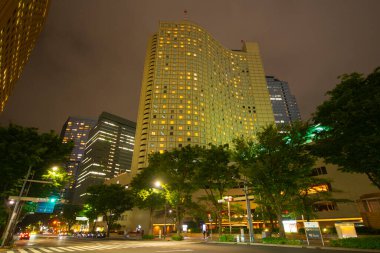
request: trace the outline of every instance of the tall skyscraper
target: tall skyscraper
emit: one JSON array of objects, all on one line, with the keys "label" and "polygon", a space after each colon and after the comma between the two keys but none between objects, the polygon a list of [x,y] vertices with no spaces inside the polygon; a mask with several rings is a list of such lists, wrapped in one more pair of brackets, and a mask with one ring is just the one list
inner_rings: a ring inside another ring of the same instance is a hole
[{"label": "tall skyscraper", "polygon": [[88,140],[86,145],[84,157],[81,163],[74,196],[74,203],[78,204],[83,203],[87,188],[92,185],[103,183],[105,180],[110,179],[122,173],[131,171],[131,166],[135,135],[136,127],[136,123],[109,113],[103,112],[100,116],[96,125],[90,132]]},{"label": "tall skyscraper", "polygon": [[62,140],[63,138],[63,144],[73,140],[74,147],[70,156],[70,160],[66,163],[66,169],[68,173],[71,177],[71,179],[67,187],[66,186],[64,197],[70,201],[72,201],[73,193],[78,175],[78,169],[79,165],[83,158],[84,153],[90,130],[95,126],[97,120],[77,117],[69,117],[65,123],[62,128],[61,135]]},{"label": "tall skyscraper", "polygon": [[0,3],[0,113],[4,110],[5,104],[9,97],[14,85],[20,76],[24,66],[28,60],[31,52],[35,45],[37,38],[42,30],[46,18],[49,5],[49,0],[1,0]]},{"label": "tall skyscraper", "polygon": [[275,121],[278,126],[290,124],[295,121],[301,120],[300,112],[299,111],[295,96],[292,95],[289,87],[287,82],[279,80],[273,76],[266,76],[267,83],[273,110]]},{"label": "tall skyscraper", "polygon": [[274,119],[258,45],[254,43],[243,42],[242,50],[230,50],[225,48],[200,26],[188,21],[180,22],[160,22],[158,32],[151,37],[148,44],[141,91],[137,125],[135,149],[132,168],[134,172],[147,166],[148,155],[153,152],[159,152],[189,145],[199,145],[231,143],[234,138],[241,136],[254,136],[259,129],[269,123],[274,123]]}]

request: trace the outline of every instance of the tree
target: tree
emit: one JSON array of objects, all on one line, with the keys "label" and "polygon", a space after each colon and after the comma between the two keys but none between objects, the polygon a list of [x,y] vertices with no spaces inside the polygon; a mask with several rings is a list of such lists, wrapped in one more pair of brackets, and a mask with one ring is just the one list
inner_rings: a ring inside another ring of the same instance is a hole
[{"label": "tree", "polygon": [[221,234],[222,224],[222,216],[223,204],[218,202],[218,200],[223,199],[227,191],[238,184],[239,174],[238,168],[234,165],[230,163],[231,159],[231,154],[228,145],[223,145],[217,146],[210,144],[208,148],[202,148],[199,164],[195,172],[194,183],[198,188],[203,189],[207,196],[206,200],[209,204],[208,207],[208,211],[212,211],[217,219],[219,234]]},{"label": "tree", "polygon": [[[27,173],[28,169],[31,168],[34,174],[34,179],[42,179],[42,175],[47,174],[48,169],[53,165],[63,164],[68,158],[68,156],[71,152],[73,145],[72,143],[64,144],[59,136],[52,132],[39,134],[36,128],[27,128],[11,124],[7,127],[0,127],[0,173],[1,171],[0,183],[2,188],[0,191],[4,197],[8,191],[16,186],[20,179],[23,179]],[[30,192],[39,192],[41,185],[39,184],[34,184]]]},{"label": "tree", "polygon": [[169,152],[167,151],[161,154],[156,152],[149,157],[149,166],[144,170],[155,170],[158,179],[165,185],[166,197],[169,204],[175,208],[177,234],[180,235],[180,229],[183,217],[188,207],[191,206],[192,200],[192,193],[197,189],[193,180],[196,168],[199,164],[200,154],[201,149],[197,146],[187,146],[180,149],[175,149]]},{"label": "tree", "polygon": [[78,217],[81,210],[82,210],[81,206],[72,204],[64,204],[62,208],[62,212],[61,217],[62,221],[66,223],[67,225],[67,230],[70,231],[72,226],[77,222],[76,219],[76,217]]},{"label": "tree", "polygon": [[[68,158],[73,146],[72,143],[63,144],[61,138],[53,132],[39,134],[36,128],[27,128],[11,124],[7,127],[0,127],[0,171],[1,175],[0,180],[1,187],[0,191],[0,195],[3,205],[2,210],[10,211],[6,204],[8,195],[18,195],[22,184],[22,179],[24,179],[29,169],[31,169],[33,178],[38,180],[43,179],[43,175],[46,175],[49,168],[53,165],[58,165],[64,163]],[[29,196],[33,196],[44,197],[59,192],[66,178],[61,178],[62,180],[54,181],[58,184],[49,185],[33,184],[26,188]],[[17,210],[21,209],[22,205],[20,205]]]},{"label": "tree", "polygon": [[235,160],[239,166],[243,175],[247,177],[254,194],[261,197],[255,200],[257,203],[270,210],[275,214],[279,224],[281,238],[286,236],[283,225],[283,214],[289,212],[294,212],[297,210],[294,201],[296,201],[305,189],[308,189],[317,183],[311,176],[312,168],[316,159],[308,153],[305,143],[305,137],[307,129],[307,125],[296,124],[285,131],[279,132],[274,125],[267,126],[257,136],[257,140],[244,140],[242,138],[235,140]]},{"label": "tree", "polygon": [[83,207],[83,208],[80,213],[80,216],[84,216],[84,217],[88,218],[90,224],[92,224],[92,228],[91,231],[95,232],[96,222],[96,221],[98,217],[98,213],[96,209],[92,206],[88,204],[84,204]]},{"label": "tree", "polygon": [[134,205],[139,208],[144,209],[148,209],[150,214],[149,225],[149,234],[153,233],[152,221],[153,217],[153,212],[158,209],[163,207],[166,204],[165,191],[158,190],[153,188],[153,184],[157,179],[156,173],[154,169],[145,169],[133,178],[130,185],[131,186],[134,198]]},{"label": "tree", "polygon": [[87,192],[89,195],[85,201],[85,204],[88,204],[94,211],[97,214],[103,215],[107,226],[107,237],[109,237],[110,230],[114,223],[119,218],[122,213],[133,208],[133,199],[131,191],[126,189],[122,186],[117,184],[113,184],[109,185],[101,184],[103,185],[93,185],[88,188]]},{"label": "tree", "polygon": [[317,155],[324,157],[326,161],[341,166],[341,170],[345,172],[358,173],[366,174],[373,184],[380,189],[380,112],[379,108],[380,102],[380,66],[366,77],[359,73],[346,74],[340,77],[340,83],[332,90],[326,93],[331,97],[318,107],[313,117],[315,122],[330,127],[329,131],[324,132],[318,136],[314,150]]}]

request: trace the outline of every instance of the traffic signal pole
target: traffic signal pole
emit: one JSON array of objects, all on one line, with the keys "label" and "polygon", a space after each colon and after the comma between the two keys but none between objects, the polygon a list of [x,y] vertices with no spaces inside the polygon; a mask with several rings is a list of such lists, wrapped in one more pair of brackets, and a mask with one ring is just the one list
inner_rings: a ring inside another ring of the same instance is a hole
[{"label": "traffic signal pole", "polygon": [[46,201],[46,198],[37,198],[23,197],[23,196],[27,182],[34,183],[52,184],[53,183],[49,181],[35,180],[29,180],[29,178],[32,172],[32,166],[29,166],[29,168],[26,176],[25,177],[21,190],[18,197],[15,198],[15,205],[13,209],[6,228],[3,234],[1,245],[2,248],[9,245],[13,236],[15,227],[22,209],[22,201],[42,202]]},{"label": "traffic signal pole", "polygon": [[22,186],[21,190],[19,194],[19,199],[17,199],[8,223],[5,231],[4,232],[1,244],[1,247],[5,247],[4,246],[9,244],[13,235],[14,227],[17,220],[19,210],[20,210],[21,197],[22,197],[28,179],[31,173],[31,167],[30,165],[26,176]]}]

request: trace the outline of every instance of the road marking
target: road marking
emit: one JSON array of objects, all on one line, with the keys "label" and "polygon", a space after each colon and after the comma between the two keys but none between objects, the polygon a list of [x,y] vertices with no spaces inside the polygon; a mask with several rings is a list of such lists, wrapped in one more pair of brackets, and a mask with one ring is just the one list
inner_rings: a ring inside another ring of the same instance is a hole
[{"label": "road marking", "polygon": [[28,248],[29,250],[35,253],[42,253],[38,250],[33,248]]},{"label": "road marking", "polygon": [[194,251],[190,249],[185,249],[183,250],[173,250],[159,251],[155,251],[158,252],[185,252]]},{"label": "road marking", "polygon": [[79,251],[77,250],[82,251],[87,250],[79,247],[73,246],[70,247],[66,247],[66,249],[73,249],[75,251]]},{"label": "road marking", "polygon": [[7,253],[14,253],[14,251],[7,251]]},{"label": "road marking", "polygon": [[76,250],[65,248],[67,247],[57,247],[55,248],[60,249],[64,251],[74,251]]},{"label": "road marking", "polygon": [[63,252],[63,250],[58,249],[54,247],[50,247],[49,249],[50,249],[57,252]]},{"label": "road marking", "polygon": [[24,253],[29,253],[27,251],[23,249],[19,249],[19,252]]},{"label": "road marking", "polygon": [[45,252],[53,252],[51,250],[44,248],[39,248],[39,250],[41,250]]}]

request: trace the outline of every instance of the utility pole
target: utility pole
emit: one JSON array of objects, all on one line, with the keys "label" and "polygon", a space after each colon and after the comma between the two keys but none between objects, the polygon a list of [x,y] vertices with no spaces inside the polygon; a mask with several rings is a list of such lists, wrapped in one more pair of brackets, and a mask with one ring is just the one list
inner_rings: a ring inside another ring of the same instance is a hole
[{"label": "utility pole", "polygon": [[[46,201],[46,198],[33,198],[23,197],[25,189],[27,182],[43,183],[44,184],[50,184],[54,183],[50,181],[34,180],[33,179],[29,180],[30,175],[32,174],[32,166],[29,166],[29,168],[26,176],[25,177],[21,190],[18,197],[16,197],[15,205],[10,216],[7,226],[3,234],[1,245],[2,248],[10,243],[11,240],[13,236],[14,230],[21,212],[22,208],[22,201],[26,201],[41,202]],[[29,189],[29,187],[26,192],[26,196]]]},{"label": "utility pole", "polygon": [[1,246],[2,247],[4,247],[4,245],[8,245],[12,235],[13,237],[13,233],[9,233],[12,231],[13,232],[14,231],[14,227],[17,220],[18,214],[20,208],[19,207],[21,202],[21,198],[23,194],[25,187],[28,181],[27,181],[31,173],[31,167],[30,165],[26,176],[22,186],[21,190],[19,194],[19,198],[17,199],[11,215],[8,223],[3,235]]}]

